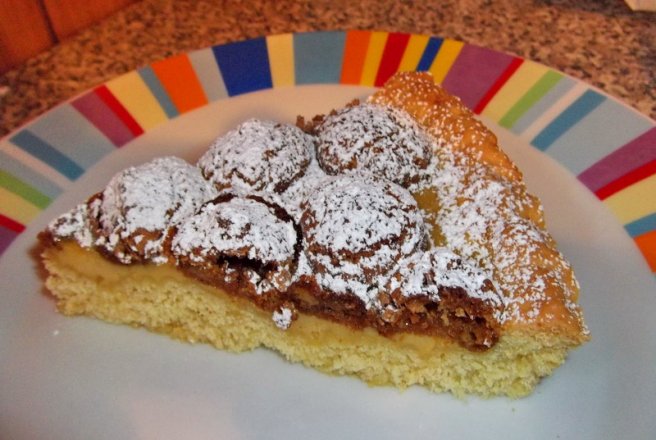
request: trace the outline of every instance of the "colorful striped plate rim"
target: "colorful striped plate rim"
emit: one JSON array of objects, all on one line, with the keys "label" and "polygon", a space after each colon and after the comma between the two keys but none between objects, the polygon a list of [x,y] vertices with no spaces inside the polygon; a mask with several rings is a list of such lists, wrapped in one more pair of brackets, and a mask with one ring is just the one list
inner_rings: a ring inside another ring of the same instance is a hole
[{"label": "colorful striped plate rim", "polygon": [[478,114],[485,116],[551,157],[569,170],[612,211],[644,256],[652,272],[656,274],[656,123],[595,88],[541,64],[490,49],[449,39],[415,34],[355,30],[274,35],[206,48],[159,61],[111,80],[55,108],[0,141],[0,255],[33,219],[92,165],[116,149],[123,147],[149,130],[179,115],[221,99],[269,88],[309,84],[336,84],[380,86],[396,71],[431,71],[436,80]]}]

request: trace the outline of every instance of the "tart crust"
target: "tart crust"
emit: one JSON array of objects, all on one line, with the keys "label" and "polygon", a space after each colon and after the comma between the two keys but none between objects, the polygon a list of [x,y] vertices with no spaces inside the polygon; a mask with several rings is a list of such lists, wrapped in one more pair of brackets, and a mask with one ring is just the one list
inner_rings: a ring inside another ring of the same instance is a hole
[{"label": "tart crust", "polygon": [[[304,201],[285,210],[276,204],[291,197],[311,197],[312,189],[302,188],[302,181],[321,175],[304,157],[301,172],[289,171],[290,182],[276,186],[273,194],[240,195],[234,206],[261,204],[283,223],[296,221],[296,235],[304,240],[289,245],[284,258],[247,268],[252,275],[264,266],[278,270],[265,295],[252,288],[247,295],[241,282],[227,281],[236,268],[229,266],[237,254],[212,256],[223,265],[219,281],[205,263],[186,265],[170,248],[180,224],[171,223],[156,237],[163,243],[157,261],[139,258],[127,260],[93,244],[93,218],[98,215],[98,195],[88,201],[90,222],[83,205],[53,223],[58,229],[51,228],[40,235],[43,263],[48,273],[46,286],[56,299],[59,311],[67,315],[87,315],[111,322],[146,328],[188,342],[205,342],[222,349],[239,352],[261,347],[273,348],[287,358],[330,374],[357,376],[368,383],[403,388],[417,384],[442,393],[519,396],[529,395],[541,378],[548,375],[565,360],[569,350],[590,339],[578,302],[579,288],[571,268],[545,228],[540,201],[526,191],[520,172],[498,145],[495,137],[458,99],[446,93],[427,73],[399,73],[369,99],[367,106],[386,106],[405,114],[433,140],[433,176],[427,175],[428,161],[414,161],[417,166],[399,182],[410,190],[416,204],[402,205],[420,211],[428,227],[424,245],[418,238],[421,228],[411,234],[399,233],[390,237],[415,236],[409,249],[377,269],[379,293],[366,297],[332,291],[330,283],[323,286],[313,271],[340,270],[343,264],[322,245],[313,250],[315,214]],[[477,284],[469,282],[452,287],[437,286],[431,297],[421,289],[441,276],[429,266],[445,254],[434,250],[446,245],[459,257],[445,265],[449,270],[479,265],[489,278],[479,282],[479,296],[462,287]],[[358,255],[347,249],[340,258],[360,264],[379,251],[356,248]],[[239,258],[257,254],[252,248],[241,246]],[[414,275],[420,280],[408,288],[404,276]],[[316,124],[300,125],[311,137]],[[375,277],[364,271],[364,283],[374,283]],[[402,289],[419,291],[417,297],[404,293]],[[316,252],[317,260],[306,257],[304,252]],[[337,269],[315,261],[336,263]],[[471,324],[448,327],[456,321]]]},{"label": "tart crust", "polygon": [[271,319],[271,314],[245,298],[228,294],[223,289],[207,285],[186,276],[171,265],[116,265],[94,250],[82,248],[72,240],[44,249],[43,261],[49,273],[46,285],[56,298],[58,310],[65,315],[87,315],[109,322],[148,329],[188,343],[208,343],[222,350],[242,352],[264,347],[274,349],[290,361],[299,362],[328,374],[355,376],[372,385],[394,386],[403,389],[413,385],[422,385],[435,392],[450,392],[458,396],[476,394],[485,397],[500,395],[519,397],[529,394],[542,377],[548,375],[564,361],[568,351],[576,342],[531,328],[514,326],[504,331],[500,340],[492,349],[484,352],[470,351],[447,338],[400,332],[384,337],[371,328],[358,329],[333,321],[301,313],[287,330],[281,331]]}]

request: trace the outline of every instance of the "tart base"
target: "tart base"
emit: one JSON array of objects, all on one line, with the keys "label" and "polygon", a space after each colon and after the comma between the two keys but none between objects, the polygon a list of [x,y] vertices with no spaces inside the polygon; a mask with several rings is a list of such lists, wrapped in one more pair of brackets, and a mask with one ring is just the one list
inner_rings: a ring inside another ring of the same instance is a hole
[{"label": "tart base", "polygon": [[520,397],[529,394],[540,380],[564,362],[567,352],[579,342],[555,335],[547,329],[513,326],[503,329],[499,342],[486,352],[472,352],[445,338],[407,333],[384,336],[370,328],[359,330],[319,317],[301,314],[287,330],[278,329],[271,317],[271,313],[259,308],[249,301],[188,277],[170,265],[121,265],[110,262],[96,251],[82,248],[75,241],[66,241],[45,247],[41,258],[48,272],[46,286],[56,299],[59,311],[66,315],[87,315],[109,322],[141,327],[190,343],[208,343],[220,349],[239,352],[265,347],[275,350],[292,362],[299,362],[328,374],[355,376],[372,385],[394,386],[402,389],[414,385],[424,386],[435,392],[449,391],[455,395],[475,394],[485,397],[501,395]]}]

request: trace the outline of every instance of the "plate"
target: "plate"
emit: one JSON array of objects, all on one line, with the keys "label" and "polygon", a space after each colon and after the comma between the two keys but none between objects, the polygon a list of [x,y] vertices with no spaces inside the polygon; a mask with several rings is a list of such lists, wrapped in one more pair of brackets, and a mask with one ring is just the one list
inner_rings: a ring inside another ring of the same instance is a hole
[{"label": "plate", "polygon": [[[656,421],[651,410],[656,392],[656,279],[656,124],[594,88],[531,61],[451,40],[419,35],[354,31],[280,35],[207,48],[158,62],[105,83],[65,103],[0,141],[0,260],[0,437],[13,439],[320,438],[453,438],[457,436],[488,438],[651,438],[656,431]],[[214,138],[250,116],[294,122],[296,115],[312,116],[366,96],[397,70],[429,70],[450,91],[459,95],[497,133],[500,143],[524,172],[529,189],[543,200],[549,229],[574,267],[582,287],[581,302],[594,339],[571,354],[567,362],[525,399],[459,399],[414,388],[401,392],[391,388],[371,388],[353,378],[331,377],[286,361],[265,349],[235,356],[204,345],[187,345],[144,331],[84,318],[66,318],[56,313],[52,299],[43,291],[31,253],[36,234],[49,220],[100,189],[118,169],[171,153],[193,162]]]}]

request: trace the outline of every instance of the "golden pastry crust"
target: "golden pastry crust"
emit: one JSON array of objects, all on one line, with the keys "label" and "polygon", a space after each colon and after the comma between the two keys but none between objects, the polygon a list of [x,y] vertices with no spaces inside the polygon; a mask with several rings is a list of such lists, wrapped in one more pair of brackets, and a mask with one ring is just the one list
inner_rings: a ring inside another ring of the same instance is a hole
[{"label": "golden pastry crust", "polygon": [[[459,218],[472,214],[481,230],[477,233],[470,228],[461,230],[465,242],[462,247],[472,248],[481,265],[492,269],[493,279],[500,288],[506,302],[507,319],[504,324],[505,328],[516,327],[538,328],[567,337],[575,343],[586,341],[589,337],[578,302],[579,287],[570,265],[556,249],[555,242],[546,230],[539,200],[527,193],[520,171],[498,145],[496,136],[487,128],[455,97],[450,95],[434,82],[431,75],[426,73],[405,72],[394,75],[383,88],[370,97],[370,102],[402,109],[415,118],[424,129],[435,137],[438,147],[435,153],[441,160],[438,173],[448,171],[458,181],[452,184],[451,193],[443,188],[430,187],[415,194],[421,208],[432,213],[434,226],[444,235],[442,228],[453,226],[446,211],[452,211],[451,217]],[[482,193],[487,200],[476,200]],[[496,203],[489,203],[491,198],[496,198]],[[447,243],[451,248],[455,243]]]},{"label": "golden pastry crust", "polygon": [[410,115],[435,138],[444,142],[441,146],[457,152],[462,152],[468,157],[479,158],[497,177],[513,181],[519,181],[523,178],[521,172],[505,153],[499,148],[496,137],[485,125],[475,118],[474,114],[456,97],[450,94],[434,83],[432,76],[428,73],[400,72],[390,78],[383,88],[370,98],[370,102],[389,106],[406,111]]}]

